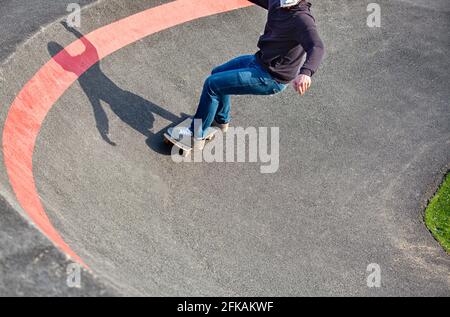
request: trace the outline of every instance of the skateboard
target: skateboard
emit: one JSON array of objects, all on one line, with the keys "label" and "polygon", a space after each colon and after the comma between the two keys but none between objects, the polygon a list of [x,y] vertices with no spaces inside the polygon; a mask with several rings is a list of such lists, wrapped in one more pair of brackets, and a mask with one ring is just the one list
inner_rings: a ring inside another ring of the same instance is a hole
[{"label": "skateboard", "polygon": [[[185,157],[189,156],[193,149],[192,138],[190,137],[184,137],[181,139],[176,139],[171,136],[167,132],[163,134],[165,144],[174,146],[178,148],[181,156]],[[215,136],[219,129],[215,127],[210,127],[206,132],[205,141],[211,141]],[[188,127],[191,125],[193,118],[187,118],[179,124],[174,127],[174,129],[184,127]]]}]

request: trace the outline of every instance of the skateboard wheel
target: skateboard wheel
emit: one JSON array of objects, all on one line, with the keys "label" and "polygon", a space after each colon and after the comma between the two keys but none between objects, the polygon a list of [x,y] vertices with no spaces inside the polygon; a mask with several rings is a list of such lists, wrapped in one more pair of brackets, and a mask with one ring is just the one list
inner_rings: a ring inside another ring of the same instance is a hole
[{"label": "skateboard wheel", "polygon": [[180,155],[185,158],[188,156],[190,152],[189,151],[181,150],[180,151]]},{"label": "skateboard wheel", "polygon": [[211,135],[213,136],[209,136],[209,137],[205,139],[208,141],[210,141],[214,139],[215,137],[215,135]]},{"label": "skateboard wheel", "polygon": [[164,142],[166,145],[170,145],[171,142],[166,138],[164,138]]}]

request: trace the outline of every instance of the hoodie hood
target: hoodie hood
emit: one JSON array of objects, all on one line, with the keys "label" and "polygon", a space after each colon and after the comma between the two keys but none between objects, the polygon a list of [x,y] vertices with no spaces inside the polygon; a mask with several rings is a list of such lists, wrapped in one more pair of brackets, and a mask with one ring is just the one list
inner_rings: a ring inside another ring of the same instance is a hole
[{"label": "hoodie hood", "polygon": [[298,3],[302,1],[303,0],[280,0],[280,7],[290,7],[300,4]]},{"label": "hoodie hood", "polygon": [[297,11],[309,10],[312,6],[311,2],[303,1],[298,4],[287,9]]},{"label": "hoodie hood", "polygon": [[301,2],[297,4],[290,7],[282,8],[285,9],[293,11],[309,11],[309,10],[312,6],[313,5],[309,2],[305,1],[301,1]]}]

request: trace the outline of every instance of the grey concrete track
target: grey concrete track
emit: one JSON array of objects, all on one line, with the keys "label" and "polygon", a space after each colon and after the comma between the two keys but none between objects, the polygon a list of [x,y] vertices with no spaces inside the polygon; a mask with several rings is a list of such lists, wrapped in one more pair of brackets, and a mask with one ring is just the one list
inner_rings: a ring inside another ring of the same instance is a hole
[{"label": "grey concrete track", "polygon": [[[89,273],[84,271],[81,276],[83,283],[82,288],[69,288],[66,283],[67,275],[66,270],[72,262],[52,245],[38,230],[31,225],[13,208],[0,195],[0,296],[108,296],[118,294],[97,280]],[[35,0],[31,1],[21,0],[0,0],[0,63],[4,63],[6,59],[14,57],[14,51],[34,35],[43,27],[66,14],[67,4],[73,2],[65,0]],[[8,184],[4,183],[0,186],[2,195],[6,193]],[[2,78],[2,91],[5,91],[5,87],[11,85]],[[82,6],[93,1],[77,1]],[[14,204],[14,199],[10,199]]]},{"label": "grey concrete track", "polygon": [[[436,187],[436,181],[446,170],[450,161],[449,57],[450,6],[444,0],[428,5],[421,1],[379,1],[383,9],[382,29],[371,29],[366,26],[367,1],[316,1],[313,8],[327,48],[327,56],[306,97],[297,97],[292,89],[274,97],[241,97],[233,99],[233,124],[237,126],[281,127],[280,168],[276,174],[261,174],[258,163],[174,164],[161,139],[161,131],[186,113],[194,113],[203,81],[213,67],[237,55],[252,53],[264,24],[265,12],[255,7],[194,21],[156,34],[116,52],[93,67],[71,87],[50,112],[40,133],[34,158],[34,171],[38,190],[49,216],[66,241],[104,282],[125,295],[403,295],[450,295],[450,260],[425,228],[422,220],[423,204]],[[2,69],[2,77],[8,83],[1,92],[2,105],[9,105],[22,86],[59,48],[75,40],[76,36],[56,22],[29,40]],[[167,1],[114,1],[101,2],[84,10],[81,32],[85,34],[113,21]],[[373,290],[366,285],[366,267],[371,263],[378,263],[382,270],[382,288]],[[2,170],[0,180],[5,186],[4,195],[15,205],[5,174]],[[100,132],[110,129],[107,142]],[[3,122],[8,109],[4,106],[0,117]]]},{"label": "grey concrete track", "polygon": [[[20,44],[35,34],[41,28],[52,22],[57,18],[66,14],[67,5],[74,1],[64,0],[0,0],[0,24],[1,28],[0,33],[0,61],[12,54]],[[93,2],[93,0],[79,0],[75,2],[82,6]]]}]

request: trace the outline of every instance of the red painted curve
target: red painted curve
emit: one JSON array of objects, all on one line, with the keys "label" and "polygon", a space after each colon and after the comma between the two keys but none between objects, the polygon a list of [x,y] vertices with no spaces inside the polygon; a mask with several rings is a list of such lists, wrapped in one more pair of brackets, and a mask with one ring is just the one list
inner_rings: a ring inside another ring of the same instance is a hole
[{"label": "red painted curve", "polygon": [[[75,260],[84,265],[83,261],[65,242],[51,223],[44,209],[37,190],[33,174],[33,154],[37,138],[43,122],[50,109],[64,93],[83,73],[100,60],[118,50],[147,36],[183,23],[204,17],[234,10],[253,5],[245,0],[177,0],[136,14],[95,30],[83,38],[72,43],[43,66],[23,88],[19,93],[10,108],[5,123],[3,134],[3,148],[4,160],[10,183],[20,205],[37,227],[59,248]],[[89,51],[85,46],[86,41],[91,43],[96,49]]]}]

